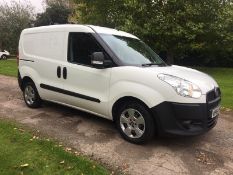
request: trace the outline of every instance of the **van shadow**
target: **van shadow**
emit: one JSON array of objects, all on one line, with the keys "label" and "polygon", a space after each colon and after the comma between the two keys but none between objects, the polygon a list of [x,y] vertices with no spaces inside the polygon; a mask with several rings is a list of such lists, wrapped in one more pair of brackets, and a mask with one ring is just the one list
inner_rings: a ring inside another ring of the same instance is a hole
[{"label": "van shadow", "polygon": [[[110,135],[108,134],[113,134],[111,137],[115,136],[120,137],[116,128],[115,123],[110,120],[100,117],[97,116],[92,114],[68,107],[54,103],[49,102],[45,102],[44,105],[45,111],[55,111],[59,114],[59,118],[61,118],[65,120],[67,118],[71,119],[73,118],[75,122],[77,118],[80,124],[84,121],[88,123],[92,124],[92,126],[97,128],[101,128],[101,129],[100,133]],[[163,137],[155,136],[154,140],[153,140],[146,144],[148,146],[156,146],[154,145],[166,146],[170,147],[175,148],[175,146],[180,147],[186,146],[190,146],[196,143],[200,142],[205,135],[200,135],[202,136],[183,137],[177,136],[167,137]]]},{"label": "van shadow", "polygon": [[49,112],[54,111],[56,111],[56,113],[59,113],[59,117],[64,118],[77,118],[77,117],[81,119],[86,120],[95,121],[97,123],[106,123],[110,124],[113,123],[113,122],[104,118],[96,116],[96,115],[88,113],[88,112],[83,111],[66,106],[58,104],[51,102],[46,101],[45,103],[44,101],[43,108],[46,109],[44,110]]},{"label": "van shadow", "polygon": [[49,114],[50,122],[53,122],[53,125],[59,128],[59,127],[64,131],[71,133],[77,136],[80,140],[80,137],[83,141],[83,142],[91,144],[92,143],[101,142],[99,143],[107,142],[114,138],[118,138],[118,133],[114,123],[110,120],[91,114],[80,110],[61,105],[49,102],[45,102],[43,106],[44,112],[47,114]]}]

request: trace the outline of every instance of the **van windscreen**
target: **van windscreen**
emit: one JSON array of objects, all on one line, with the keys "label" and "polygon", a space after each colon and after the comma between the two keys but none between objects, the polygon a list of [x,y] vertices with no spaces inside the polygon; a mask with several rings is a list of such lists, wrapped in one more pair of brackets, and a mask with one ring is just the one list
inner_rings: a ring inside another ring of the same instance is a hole
[{"label": "van windscreen", "polygon": [[109,46],[112,50],[118,57],[123,63],[131,65],[148,65],[152,64],[157,65],[161,65],[165,66],[166,65],[163,61],[150,47],[140,40],[139,39],[122,36],[113,35],[107,34],[100,34],[100,35],[103,39]]}]

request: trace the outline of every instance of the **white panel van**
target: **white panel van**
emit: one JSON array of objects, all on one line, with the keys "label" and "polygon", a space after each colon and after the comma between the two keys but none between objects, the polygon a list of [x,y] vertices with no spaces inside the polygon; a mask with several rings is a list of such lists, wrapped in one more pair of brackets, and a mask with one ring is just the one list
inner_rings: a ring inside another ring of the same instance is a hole
[{"label": "white panel van", "polygon": [[38,108],[43,100],[54,102],[91,113],[115,122],[122,136],[127,140],[134,143],[142,143],[151,139],[155,133],[162,135],[196,135],[208,131],[216,125],[219,111],[221,96],[219,87],[215,80],[209,76],[201,72],[185,67],[167,65],[151,48],[134,35],[118,30],[95,26],[85,25],[55,25],[50,26],[26,29],[21,34],[19,45],[19,57],[18,74],[19,86],[23,92],[24,100],[28,107],[33,108]]}]

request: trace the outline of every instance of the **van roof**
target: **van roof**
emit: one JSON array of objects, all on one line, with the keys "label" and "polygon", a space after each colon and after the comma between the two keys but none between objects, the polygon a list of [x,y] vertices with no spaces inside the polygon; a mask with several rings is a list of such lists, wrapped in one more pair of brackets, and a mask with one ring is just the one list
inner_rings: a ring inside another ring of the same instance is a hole
[{"label": "van roof", "polygon": [[78,32],[95,33],[109,34],[134,38],[138,39],[137,37],[129,33],[122,31],[121,31],[114,29],[103,27],[91,25],[87,25],[69,24],[66,24],[62,25],[54,25],[37,27],[25,29],[23,30],[23,34],[30,33],[36,33],[53,32],[65,32],[63,31],[70,32]]}]

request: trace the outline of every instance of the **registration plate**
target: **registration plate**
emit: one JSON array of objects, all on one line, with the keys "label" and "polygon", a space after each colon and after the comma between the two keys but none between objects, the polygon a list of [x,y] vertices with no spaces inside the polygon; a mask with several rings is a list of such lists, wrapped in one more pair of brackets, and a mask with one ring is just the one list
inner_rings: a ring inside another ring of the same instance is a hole
[{"label": "registration plate", "polygon": [[220,106],[217,107],[212,110],[212,118],[213,118],[217,117],[220,113]]}]

